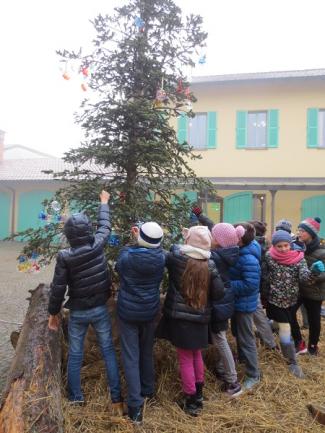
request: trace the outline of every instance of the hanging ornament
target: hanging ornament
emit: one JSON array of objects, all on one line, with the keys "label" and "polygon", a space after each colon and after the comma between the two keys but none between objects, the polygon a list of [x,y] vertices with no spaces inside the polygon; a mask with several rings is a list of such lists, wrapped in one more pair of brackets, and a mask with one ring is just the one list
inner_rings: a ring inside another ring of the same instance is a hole
[{"label": "hanging ornament", "polygon": [[161,84],[161,88],[160,88],[156,91],[156,95],[154,105],[154,107],[160,107],[164,104],[168,104],[169,100],[165,90],[164,89],[164,78],[162,78]]},{"label": "hanging ornament", "polygon": [[38,217],[39,219],[44,221],[47,220],[48,216],[43,210],[40,212],[39,211]]},{"label": "hanging ornament", "polygon": [[62,76],[65,80],[70,80],[71,77],[70,76],[67,72],[64,72]]},{"label": "hanging ornament", "polygon": [[61,206],[59,202],[55,200],[51,202],[51,208],[52,208],[54,212],[59,212],[61,210]]},{"label": "hanging ornament", "polygon": [[190,92],[190,87],[186,87],[188,88],[185,88],[184,93],[184,95],[188,98],[190,96],[191,90]]},{"label": "hanging ornament", "polygon": [[89,77],[90,71],[89,73],[89,68],[87,67],[82,67],[81,72],[84,77]]},{"label": "hanging ornament", "polygon": [[81,89],[85,92],[86,92],[88,88],[86,84],[84,83],[81,84]]},{"label": "hanging ornament", "polygon": [[184,89],[183,87],[183,83],[182,79],[179,79],[178,82],[176,90],[176,93],[183,93]]},{"label": "hanging ornament", "polygon": [[144,31],[145,23],[141,17],[137,16],[134,21],[135,26],[137,27],[140,32],[143,32]]},{"label": "hanging ornament", "polygon": [[119,245],[120,243],[120,239],[118,235],[117,235],[113,230],[108,238],[107,242],[109,246],[113,246],[114,247]]},{"label": "hanging ornament", "polygon": [[199,64],[202,65],[206,63],[206,54],[202,54],[204,55],[201,55],[198,61]]},{"label": "hanging ornament", "polygon": [[119,199],[120,203],[125,203],[126,199],[126,193],[122,191],[119,193]]},{"label": "hanging ornament", "polygon": [[30,273],[37,273],[39,272],[41,267],[40,265],[39,258],[39,254],[35,252],[33,252],[30,257],[24,254],[19,256],[18,259],[17,269],[19,272]]}]

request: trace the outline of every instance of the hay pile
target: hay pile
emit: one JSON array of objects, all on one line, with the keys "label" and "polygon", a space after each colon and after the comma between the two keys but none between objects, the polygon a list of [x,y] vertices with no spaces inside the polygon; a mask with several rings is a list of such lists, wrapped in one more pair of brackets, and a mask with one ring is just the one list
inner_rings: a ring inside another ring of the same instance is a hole
[{"label": "hay pile", "polygon": [[[212,375],[214,353],[213,349],[209,349],[205,355],[207,368],[204,394],[207,399],[202,414],[196,418],[189,417],[182,412],[174,402],[181,394],[181,389],[174,350],[168,342],[159,341],[155,347],[157,383],[157,403],[144,408],[144,421],[142,427],[134,427],[127,419],[111,416],[106,387],[105,368],[96,347],[88,348],[86,356],[85,365],[82,370],[82,382],[87,405],[83,407],[71,407],[64,400],[65,426],[65,433],[105,433],[109,432],[170,433],[306,433],[325,433],[325,427],[313,421],[306,408],[309,402],[325,404],[325,336],[320,345],[321,356],[312,358],[308,355],[299,356],[299,360],[307,379],[299,380],[290,375],[281,355],[259,347],[260,366],[263,374],[262,381],[253,392],[244,394],[233,400],[227,399],[218,389],[219,384]],[[243,378],[243,366],[237,364],[239,379]]]}]

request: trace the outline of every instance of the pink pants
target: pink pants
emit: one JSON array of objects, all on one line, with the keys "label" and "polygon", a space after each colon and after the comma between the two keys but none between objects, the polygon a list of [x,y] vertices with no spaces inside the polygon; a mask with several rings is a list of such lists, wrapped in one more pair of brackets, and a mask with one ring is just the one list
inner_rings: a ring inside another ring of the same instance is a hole
[{"label": "pink pants", "polygon": [[180,376],[181,376],[183,392],[188,395],[192,395],[196,393],[196,388],[195,383],[204,383],[204,366],[202,357],[201,350],[188,350],[177,348],[177,352],[179,364]]}]

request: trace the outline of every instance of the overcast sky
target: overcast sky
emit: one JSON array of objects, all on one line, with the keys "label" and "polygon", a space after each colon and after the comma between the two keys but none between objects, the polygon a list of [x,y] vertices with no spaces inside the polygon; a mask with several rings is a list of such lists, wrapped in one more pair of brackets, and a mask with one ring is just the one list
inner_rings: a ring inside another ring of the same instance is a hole
[{"label": "overcast sky", "polygon": [[[114,5],[121,4],[122,0],[57,0],[53,1],[35,0],[0,0],[0,129],[7,131],[6,144],[22,144],[58,156],[80,142],[80,131],[73,121],[73,113],[78,109],[81,99],[86,95],[80,89],[80,83],[63,80],[59,67],[59,57],[54,53],[56,49],[65,48],[69,49],[87,45],[93,36],[93,30],[89,20],[99,13],[110,13]],[[325,68],[324,31],[325,0],[175,0],[187,12],[200,13],[204,19],[204,27],[209,32],[206,64],[198,67],[194,75],[264,71]]]}]

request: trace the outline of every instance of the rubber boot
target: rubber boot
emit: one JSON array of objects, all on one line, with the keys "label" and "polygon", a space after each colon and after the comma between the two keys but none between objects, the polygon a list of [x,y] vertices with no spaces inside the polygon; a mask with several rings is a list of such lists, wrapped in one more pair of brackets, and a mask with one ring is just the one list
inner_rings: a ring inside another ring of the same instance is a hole
[{"label": "rubber boot", "polygon": [[302,379],[305,377],[303,372],[300,366],[298,365],[296,357],[296,352],[295,347],[293,342],[292,342],[288,344],[280,343],[281,351],[289,366],[289,370],[292,374],[298,378]]},{"label": "rubber boot", "polygon": [[196,384],[195,382],[196,390],[196,400],[197,406],[199,409],[203,409],[203,389],[204,383],[201,383],[197,382]]},{"label": "rubber boot", "polygon": [[186,413],[194,417],[198,415],[200,410],[197,404],[196,394],[190,395],[185,394],[183,399],[177,403],[182,410]]}]

